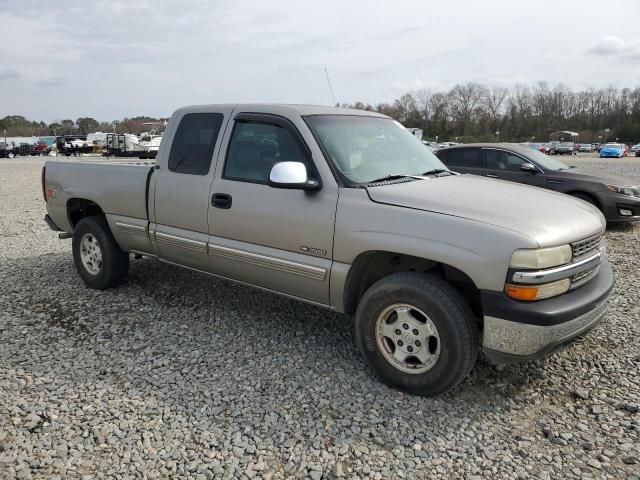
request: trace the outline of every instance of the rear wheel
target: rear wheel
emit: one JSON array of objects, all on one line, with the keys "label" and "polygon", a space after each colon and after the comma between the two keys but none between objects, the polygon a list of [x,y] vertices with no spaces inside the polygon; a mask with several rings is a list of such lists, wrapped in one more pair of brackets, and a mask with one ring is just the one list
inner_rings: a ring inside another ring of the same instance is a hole
[{"label": "rear wheel", "polygon": [[477,359],[480,343],[476,321],[468,305],[456,290],[436,276],[407,272],[391,275],[377,282],[365,293],[358,306],[355,319],[355,336],[360,351],[376,375],[387,384],[414,393],[427,396],[439,394],[455,387],[467,377]]},{"label": "rear wheel", "polygon": [[78,272],[86,285],[92,288],[101,290],[119,285],[126,280],[129,267],[129,255],[120,249],[115,240],[104,217],[96,217],[92,216],[81,219],[74,229],[72,246],[74,261]]}]

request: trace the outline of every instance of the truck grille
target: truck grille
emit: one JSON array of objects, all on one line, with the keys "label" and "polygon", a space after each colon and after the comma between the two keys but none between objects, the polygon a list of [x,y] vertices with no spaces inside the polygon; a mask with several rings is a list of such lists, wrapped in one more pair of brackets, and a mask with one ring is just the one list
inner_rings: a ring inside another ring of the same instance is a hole
[{"label": "truck grille", "polygon": [[571,279],[571,285],[570,290],[577,288],[587,283],[595,277],[599,271],[600,267],[599,265],[594,268],[584,272],[574,275]]},{"label": "truck grille", "polygon": [[599,248],[601,244],[602,239],[602,235],[598,235],[571,244],[573,252],[573,259],[577,258]]}]

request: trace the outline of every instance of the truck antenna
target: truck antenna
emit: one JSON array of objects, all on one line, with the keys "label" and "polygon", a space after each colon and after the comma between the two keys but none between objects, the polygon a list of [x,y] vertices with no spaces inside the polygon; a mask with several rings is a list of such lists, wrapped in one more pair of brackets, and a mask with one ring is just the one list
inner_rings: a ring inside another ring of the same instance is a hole
[{"label": "truck antenna", "polygon": [[333,102],[333,106],[337,105],[336,104],[336,103],[329,76],[326,66],[324,69],[328,84],[328,85]]}]

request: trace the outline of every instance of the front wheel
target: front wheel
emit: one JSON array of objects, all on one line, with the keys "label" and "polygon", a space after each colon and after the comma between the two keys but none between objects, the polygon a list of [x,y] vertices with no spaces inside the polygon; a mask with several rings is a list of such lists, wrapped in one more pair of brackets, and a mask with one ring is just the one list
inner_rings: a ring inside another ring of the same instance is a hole
[{"label": "front wheel", "polygon": [[86,285],[92,288],[101,290],[119,285],[126,280],[129,267],[129,255],[120,249],[115,240],[104,217],[85,217],[79,221],[74,230],[72,250],[77,271]]},{"label": "front wheel", "polygon": [[358,305],[355,320],[355,336],[357,344],[363,356],[376,375],[386,384],[420,395],[429,396],[442,393],[455,387],[467,377],[476,361],[480,345],[477,323],[468,305],[457,291],[435,275],[404,272],[391,275],[379,281],[369,288]]}]

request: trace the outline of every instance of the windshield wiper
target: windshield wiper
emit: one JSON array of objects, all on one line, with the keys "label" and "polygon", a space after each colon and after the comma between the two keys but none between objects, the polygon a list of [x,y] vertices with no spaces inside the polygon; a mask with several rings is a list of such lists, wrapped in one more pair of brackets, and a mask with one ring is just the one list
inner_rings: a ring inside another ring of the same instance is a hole
[{"label": "windshield wiper", "polygon": [[423,176],[432,175],[436,175],[436,176],[443,173],[447,173],[451,174],[452,173],[448,170],[444,169],[434,169],[426,171],[422,174]]},{"label": "windshield wiper", "polygon": [[410,177],[409,175],[397,174],[392,174],[383,177],[366,182],[368,184],[381,182],[400,179],[402,178],[406,178]]}]

